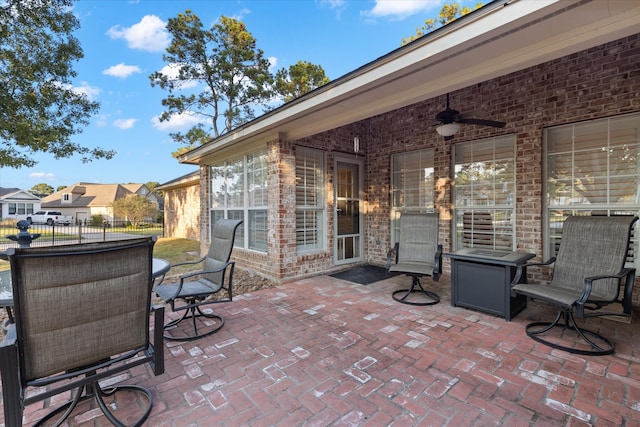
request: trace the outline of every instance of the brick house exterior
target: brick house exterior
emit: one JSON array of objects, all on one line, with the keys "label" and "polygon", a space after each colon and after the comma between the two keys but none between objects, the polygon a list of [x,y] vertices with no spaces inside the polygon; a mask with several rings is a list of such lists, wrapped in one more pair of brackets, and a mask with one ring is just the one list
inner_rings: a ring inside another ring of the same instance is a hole
[{"label": "brick house exterior", "polygon": [[[251,269],[280,281],[334,271],[346,265],[336,259],[336,168],[341,162],[359,165],[361,172],[362,253],[353,262],[383,265],[392,242],[392,160],[394,155],[428,149],[433,151],[433,210],[440,213],[440,240],[446,252],[454,249],[453,184],[454,147],[489,138],[508,136],[515,140],[515,190],[512,250],[536,253],[541,260],[545,253],[545,155],[544,150],[545,130],[556,126],[632,114],[631,119],[640,122],[640,8],[628,2],[614,0],[610,2],[561,2],[553,5],[533,2],[515,2],[510,6],[519,18],[503,15],[504,6],[495,2],[370,64],[246,125],[180,157],[180,162],[200,165],[200,239],[204,250],[208,245],[217,183],[212,165],[259,148],[266,150],[267,192],[266,251],[239,246],[233,251],[238,267]],[[323,153],[326,167],[324,175],[326,207],[324,243],[317,251],[300,252],[297,245],[296,155],[306,147]],[[491,112],[494,119],[508,122],[503,129],[465,124],[452,140],[445,140],[435,132],[432,120],[445,106],[445,93],[450,93],[453,106],[467,110],[481,108]],[[524,66],[506,65],[502,67],[490,59],[484,67],[496,67],[492,75],[474,62],[479,60],[477,51],[504,48],[503,40],[484,28],[499,30],[516,46],[520,36],[532,46]],[[415,71],[411,57],[422,49],[437,49],[438,43],[466,32],[477,35],[460,43],[457,55],[434,58],[432,64],[451,64],[451,75],[435,75],[428,64]],[[365,90],[353,83],[356,79],[383,72],[384,67],[396,60],[405,61],[397,74],[388,72],[388,87],[377,81],[375,90]],[[593,19],[592,25],[604,24],[604,17],[616,21],[616,29],[589,40],[587,19]],[[553,49],[546,37],[567,43],[553,53],[539,53],[538,44]],[[279,120],[278,115],[297,114],[298,110],[308,113],[308,119]],[[330,101],[342,92],[344,108],[326,112],[340,103]],[[553,35],[544,30],[545,20],[554,20]],[[469,61],[470,72],[465,75],[458,61]],[[584,37],[568,37],[579,27],[584,29]],[[325,111],[313,108],[324,101]],[[481,43],[482,31],[486,31],[486,44]],[[637,306],[640,301],[640,292],[633,297]],[[530,271],[529,275],[541,275],[540,271]],[[358,152],[354,143],[355,136],[359,141]],[[373,102],[377,90],[380,102]],[[404,83],[405,93],[397,91]],[[447,260],[444,267],[446,273],[450,267]]]},{"label": "brick house exterior", "polygon": [[201,207],[200,198],[200,178],[198,170],[162,184],[155,189],[163,192],[164,198],[164,210],[165,232],[167,236],[184,238],[196,240],[200,240],[200,211]]}]

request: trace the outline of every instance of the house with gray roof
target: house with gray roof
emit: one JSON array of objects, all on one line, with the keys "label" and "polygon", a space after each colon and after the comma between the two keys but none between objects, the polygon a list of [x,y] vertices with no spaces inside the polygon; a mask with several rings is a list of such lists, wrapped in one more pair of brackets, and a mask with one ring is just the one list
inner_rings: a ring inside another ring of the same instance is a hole
[{"label": "house with gray roof", "polygon": [[0,220],[10,220],[15,221],[24,220],[28,216],[39,210],[41,205],[41,199],[30,193],[17,188],[4,188],[0,187]]}]

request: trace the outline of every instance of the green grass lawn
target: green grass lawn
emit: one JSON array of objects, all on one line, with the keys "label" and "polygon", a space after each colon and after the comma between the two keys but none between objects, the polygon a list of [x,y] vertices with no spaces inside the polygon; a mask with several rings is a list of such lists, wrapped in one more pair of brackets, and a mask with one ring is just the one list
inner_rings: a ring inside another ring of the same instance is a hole
[{"label": "green grass lawn", "polygon": [[[160,237],[154,247],[154,257],[165,259],[172,264],[189,261],[197,260],[199,257],[200,244],[198,241],[181,238]],[[8,261],[0,260],[0,271],[9,269],[9,265]],[[193,270],[188,266],[176,269],[175,273],[179,273]],[[57,239],[59,234],[55,234]]]}]

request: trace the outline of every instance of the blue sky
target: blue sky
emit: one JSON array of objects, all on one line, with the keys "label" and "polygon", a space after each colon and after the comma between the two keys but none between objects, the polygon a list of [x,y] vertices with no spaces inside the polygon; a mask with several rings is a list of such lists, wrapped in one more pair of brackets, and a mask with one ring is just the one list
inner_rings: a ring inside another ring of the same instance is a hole
[{"label": "blue sky", "polygon": [[[55,188],[81,181],[98,183],[165,182],[196,170],[194,166],[179,164],[170,154],[180,146],[169,138],[169,133],[190,128],[189,123],[177,118],[168,123],[159,123],[157,118],[163,111],[161,100],[168,94],[160,88],[150,86],[148,76],[168,65],[162,61],[162,55],[170,40],[165,28],[167,20],[189,9],[199,16],[205,26],[213,25],[221,15],[233,17],[244,22],[257,41],[257,45],[272,62],[274,72],[303,60],[322,66],[329,78],[333,80],[399,47],[403,38],[412,34],[428,18],[436,17],[445,0],[188,0],[80,0],[74,4],[74,11],[81,21],[81,27],[77,34],[86,56],[74,66],[78,74],[73,86],[101,104],[101,108],[81,134],[73,136],[74,141],[89,147],[98,146],[116,151],[117,155],[111,160],[97,160],[84,164],[76,157],[58,160],[47,154],[36,155],[37,165],[32,168],[0,168],[0,187],[16,187],[27,190],[39,183],[46,183]],[[464,5],[473,6],[477,1],[459,1]]]}]

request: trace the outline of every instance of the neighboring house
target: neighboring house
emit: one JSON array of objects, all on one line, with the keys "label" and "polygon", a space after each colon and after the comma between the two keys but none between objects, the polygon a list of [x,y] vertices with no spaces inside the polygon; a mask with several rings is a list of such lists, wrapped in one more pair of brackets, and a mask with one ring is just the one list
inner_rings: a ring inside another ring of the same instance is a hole
[{"label": "neighboring house", "polygon": [[[200,165],[201,245],[208,247],[212,223],[222,217],[243,219],[233,256],[239,267],[253,269],[278,280],[330,272],[357,263],[384,264],[387,251],[397,239],[397,220],[403,212],[432,211],[440,213],[440,240],[446,252],[469,246],[534,253],[545,259],[553,255],[561,234],[558,225],[570,214],[640,214],[640,2],[623,0],[595,1],[574,0],[500,1],[487,5],[179,157],[180,163]],[[507,122],[504,128],[464,124],[447,139],[437,133],[433,118],[445,108],[447,92],[451,95],[451,107],[462,112],[482,109],[491,113],[490,119]],[[469,212],[493,218],[482,230],[494,238],[477,240]],[[632,257],[640,250],[636,239]]]},{"label": "neighboring house", "polygon": [[144,184],[122,184],[122,186],[134,194],[140,195],[145,197],[160,211],[162,211],[164,207],[164,201],[155,194]]},{"label": "neighboring house", "polygon": [[91,217],[95,215],[101,215],[107,221],[121,220],[123,218],[114,218],[113,213],[112,202],[132,194],[138,194],[144,196],[158,207],[159,203],[158,198],[143,184],[100,184],[80,182],[63,189],[46,197],[42,201],[42,209],[55,209],[61,211],[65,215],[71,215],[75,222],[85,223],[90,221]]},{"label": "neighboring house", "polygon": [[17,221],[26,219],[27,216],[39,210],[40,210],[41,202],[40,198],[30,193],[17,188],[4,188],[0,187],[0,220],[15,220]]},{"label": "neighboring house", "polygon": [[165,235],[173,237],[178,237],[196,240],[200,240],[200,215],[201,211],[200,196],[200,175],[198,169],[196,171],[165,183],[155,189],[162,191],[164,196],[164,211]]}]

